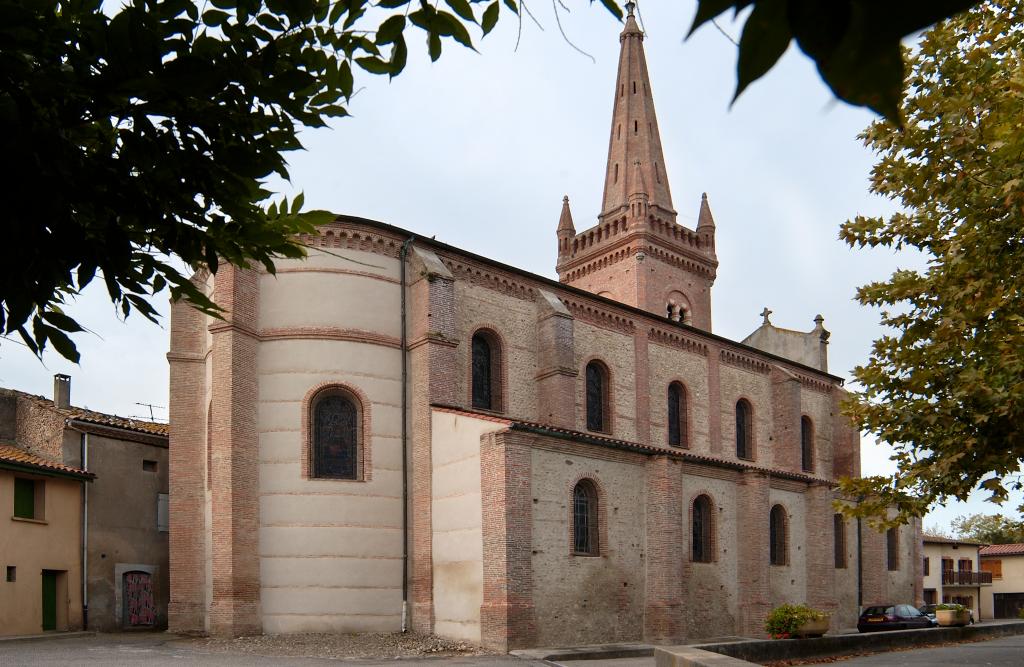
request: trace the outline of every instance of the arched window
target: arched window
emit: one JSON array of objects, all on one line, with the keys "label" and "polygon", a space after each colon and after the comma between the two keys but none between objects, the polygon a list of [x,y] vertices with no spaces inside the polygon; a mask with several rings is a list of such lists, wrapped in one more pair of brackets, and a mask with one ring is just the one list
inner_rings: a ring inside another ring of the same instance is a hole
[{"label": "arched window", "polygon": [[360,479],[361,410],[357,400],[347,392],[339,389],[330,389],[322,392],[314,399],[311,408],[311,476],[317,478],[342,479]]},{"label": "arched window", "polygon": [[605,366],[600,362],[595,360],[587,364],[585,373],[586,391],[586,425],[588,430],[605,432],[609,431],[608,372]]},{"label": "arched window", "polygon": [[899,536],[897,528],[889,528],[886,533],[887,569],[890,571],[897,571],[899,568]]},{"label": "arched window", "polygon": [[573,490],[573,552],[578,555],[595,556],[599,554],[598,507],[599,501],[596,486],[591,480],[583,479],[578,482]]},{"label": "arched window", "polygon": [[692,509],[691,527],[692,531],[691,558],[692,562],[712,562],[714,558],[714,533],[713,526],[714,516],[712,510],[713,506],[710,498],[706,495],[700,495],[694,501]]},{"label": "arched window", "polygon": [[785,510],[781,505],[776,505],[771,508],[770,515],[770,563],[773,565],[787,565],[787,518]]},{"label": "arched window", "polygon": [[667,414],[668,424],[668,441],[670,446],[679,447],[688,447],[687,418],[687,397],[685,388],[680,382],[672,382],[668,388],[668,410]]},{"label": "arched window", "polygon": [[740,399],[737,403],[735,408],[736,428],[736,454],[738,458],[749,459],[753,459],[752,436],[752,409],[750,403],[745,399]]},{"label": "arched window", "polygon": [[501,348],[497,335],[483,329],[473,334],[471,341],[471,403],[474,408],[497,411],[502,410],[501,399]]},{"label": "arched window", "polygon": [[846,535],[845,520],[842,514],[836,513],[833,518],[834,526],[834,564],[835,568],[841,569],[847,567],[846,548]]},{"label": "arched window", "polygon": [[813,471],[813,441],[814,437],[813,428],[813,424],[810,418],[806,416],[801,416],[801,456],[802,470],[808,472]]}]

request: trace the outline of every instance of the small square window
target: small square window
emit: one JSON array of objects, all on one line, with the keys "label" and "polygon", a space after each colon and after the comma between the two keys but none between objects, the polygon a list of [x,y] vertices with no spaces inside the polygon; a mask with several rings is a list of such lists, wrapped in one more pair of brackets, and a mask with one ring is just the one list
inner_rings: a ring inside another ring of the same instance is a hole
[{"label": "small square window", "polygon": [[6,582],[16,582],[16,566],[6,566]]},{"label": "small square window", "polygon": [[14,483],[14,507],[13,516],[17,518],[43,520],[45,503],[44,497],[45,481],[39,480],[15,477]]},{"label": "small square window", "polygon": [[142,466],[144,471],[149,472],[158,472],[158,462],[153,460],[143,460]]}]

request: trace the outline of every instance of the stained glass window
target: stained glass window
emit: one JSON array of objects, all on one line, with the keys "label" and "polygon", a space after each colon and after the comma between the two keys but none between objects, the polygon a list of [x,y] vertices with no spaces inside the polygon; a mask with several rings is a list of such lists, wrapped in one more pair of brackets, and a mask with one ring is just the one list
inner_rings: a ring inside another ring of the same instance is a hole
[{"label": "stained glass window", "polygon": [[581,480],[573,489],[573,544],[574,553],[582,555],[595,555],[599,554],[598,535],[598,497],[593,483],[588,480]]},{"label": "stained glass window", "polygon": [[668,394],[668,429],[669,445],[679,447],[687,447],[687,418],[686,391],[682,384],[674,382],[669,385]]},{"label": "stained glass window", "polygon": [[801,446],[802,468],[805,471],[813,471],[813,425],[811,421],[806,415],[801,418]]},{"label": "stained glass window", "polygon": [[346,395],[331,392],[317,399],[313,409],[313,452],[314,458],[313,473],[314,477],[342,479],[358,479],[358,458],[359,454],[358,429],[359,411],[355,402]]},{"label": "stained glass window", "polygon": [[472,404],[474,408],[493,409],[492,382],[492,346],[483,334],[477,333],[472,338]]},{"label": "stained glass window", "polygon": [[587,429],[593,431],[607,431],[605,412],[606,405],[607,379],[605,370],[599,362],[593,361],[587,365],[585,374],[586,384],[586,407]]},{"label": "stained glass window", "polygon": [[744,399],[740,399],[737,403],[735,412],[736,422],[736,453],[738,458],[752,459],[751,434],[751,423],[752,411],[749,402]]},{"label": "stained glass window", "polygon": [[712,514],[711,509],[712,505],[709,496],[701,495],[693,502],[692,519],[692,560],[696,562],[709,562],[713,560]]},{"label": "stained glass window", "polygon": [[836,568],[846,568],[846,536],[845,521],[842,514],[836,513],[834,516],[834,564]]},{"label": "stained glass window", "polygon": [[785,565],[787,560],[786,512],[781,505],[776,505],[772,507],[770,514],[770,563],[773,565]]}]

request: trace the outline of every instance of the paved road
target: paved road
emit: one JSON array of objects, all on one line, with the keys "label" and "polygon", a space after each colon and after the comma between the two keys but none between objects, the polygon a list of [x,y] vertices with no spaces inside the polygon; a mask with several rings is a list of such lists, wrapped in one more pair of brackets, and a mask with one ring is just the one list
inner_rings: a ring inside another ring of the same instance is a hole
[{"label": "paved road", "polygon": [[[98,635],[90,637],[0,642],[0,667],[13,667],[50,665],[95,667],[99,665],[115,667],[143,665],[150,667],[165,667],[198,664],[232,667],[255,666],[311,667],[317,665],[371,666],[393,664],[399,661],[389,660],[335,660],[314,658],[264,657],[247,654],[236,654],[204,652],[191,647],[187,642],[177,641],[171,636],[153,633],[121,635]],[[525,660],[509,656],[483,656],[477,657],[407,659],[399,662],[424,666],[455,665],[489,667],[539,667],[545,663]]]},{"label": "paved road", "polygon": [[980,642],[970,643],[951,644],[935,648],[890,652],[827,663],[839,667],[879,666],[894,667],[925,665],[929,667],[981,667],[985,666],[1000,667],[1021,667],[1024,663],[1024,636],[1018,635]]}]

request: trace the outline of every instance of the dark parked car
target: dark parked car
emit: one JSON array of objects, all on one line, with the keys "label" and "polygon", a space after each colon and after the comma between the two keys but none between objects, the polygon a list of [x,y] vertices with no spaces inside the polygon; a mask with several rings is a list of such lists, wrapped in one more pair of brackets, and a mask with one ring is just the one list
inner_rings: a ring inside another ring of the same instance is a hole
[{"label": "dark parked car", "polygon": [[934,621],[910,604],[896,604],[894,605],[876,605],[867,607],[859,618],[857,627],[860,632],[922,628],[928,628],[934,626]]}]

